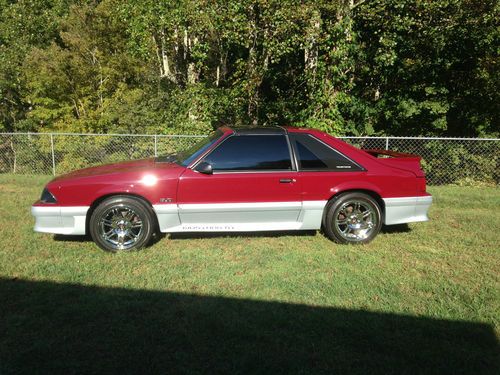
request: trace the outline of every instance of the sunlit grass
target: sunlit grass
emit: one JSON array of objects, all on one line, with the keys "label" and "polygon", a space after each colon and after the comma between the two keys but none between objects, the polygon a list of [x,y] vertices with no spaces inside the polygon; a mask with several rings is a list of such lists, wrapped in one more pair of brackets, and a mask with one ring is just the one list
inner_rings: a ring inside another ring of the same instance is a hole
[{"label": "sunlit grass", "polygon": [[113,255],[101,251],[92,242],[34,233],[32,229],[33,221],[30,215],[30,204],[37,198],[48,177],[1,175],[0,180],[0,217],[2,232],[0,239],[0,276],[30,280],[44,280],[136,289],[163,290],[247,298],[407,313],[418,315],[488,321],[498,327],[500,251],[500,192],[497,188],[430,187],[435,202],[430,211],[431,221],[393,229],[389,227],[370,244],[363,246],[345,246],[334,244],[319,233],[305,233],[230,235],[173,235],[140,252]]}]

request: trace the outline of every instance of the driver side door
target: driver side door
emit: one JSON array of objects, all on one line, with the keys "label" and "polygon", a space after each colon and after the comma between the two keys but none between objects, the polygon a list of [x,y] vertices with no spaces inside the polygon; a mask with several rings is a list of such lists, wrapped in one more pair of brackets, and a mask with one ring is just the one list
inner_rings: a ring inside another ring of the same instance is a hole
[{"label": "driver side door", "polygon": [[300,226],[298,219],[302,208],[300,183],[295,166],[292,161],[289,142],[285,134],[264,135],[233,135],[228,137],[200,161],[211,165],[213,173],[201,173],[196,170],[196,165],[191,168],[187,168],[180,178],[178,188],[178,206],[182,229],[186,231],[236,231],[296,229]]}]

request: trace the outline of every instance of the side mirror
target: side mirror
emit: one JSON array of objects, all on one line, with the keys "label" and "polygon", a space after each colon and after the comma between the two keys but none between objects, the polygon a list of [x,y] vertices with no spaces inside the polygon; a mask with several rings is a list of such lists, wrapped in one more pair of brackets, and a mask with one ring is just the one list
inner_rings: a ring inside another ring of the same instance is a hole
[{"label": "side mirror", "polygon": [[203,161],[198,164],[195,169],[197,172],[209,175],[213,174],[213,169],[211,164],[207,162]]}]

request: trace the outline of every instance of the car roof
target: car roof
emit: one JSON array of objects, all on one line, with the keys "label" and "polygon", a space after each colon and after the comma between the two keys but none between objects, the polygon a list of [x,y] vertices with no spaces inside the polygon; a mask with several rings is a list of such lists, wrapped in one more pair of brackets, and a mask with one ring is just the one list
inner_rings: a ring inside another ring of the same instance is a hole
[{"label": "car roof", "polygon": [[226,134],[230,133],[236,135],[277,135],[291,133],[324,133],[318,130],[300,127],[288,126],[279,126],[257,127],[240,127],[222,126],[217,129]]},{"label": "car roof", "polygon": [[235,135],[263,135],[282,134],[286,134],[287,132],[285,128],[279,127],[274,127],[232,127],[228,129],[232,130]]}]

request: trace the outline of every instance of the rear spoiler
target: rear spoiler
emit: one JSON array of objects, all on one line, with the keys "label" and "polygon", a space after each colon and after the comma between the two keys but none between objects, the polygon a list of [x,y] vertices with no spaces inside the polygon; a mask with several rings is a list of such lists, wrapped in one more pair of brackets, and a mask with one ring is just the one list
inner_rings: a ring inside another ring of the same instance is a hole
[{"label": "rear spoiler", "polygon": [[386,156],[384,157],[399,158],[404,158],[408,159],[409,158],[417,161],[421,161],[421,157],[417,155],[412,154],[393,151],[389,150],[375,149],[363,149],[363,152],[364,151],[375,157]]},{"label": "rear spoiler", "polygon": [[397,168],[412,171],[418,177],[424,177],[425,175],[422,170],[420,162],[422,158],[420,156],[412,154],[393,151],[388,150],[374,149],[363,149],[363,151],[373,156],[378,158],[378,161],[386,165]]}]

